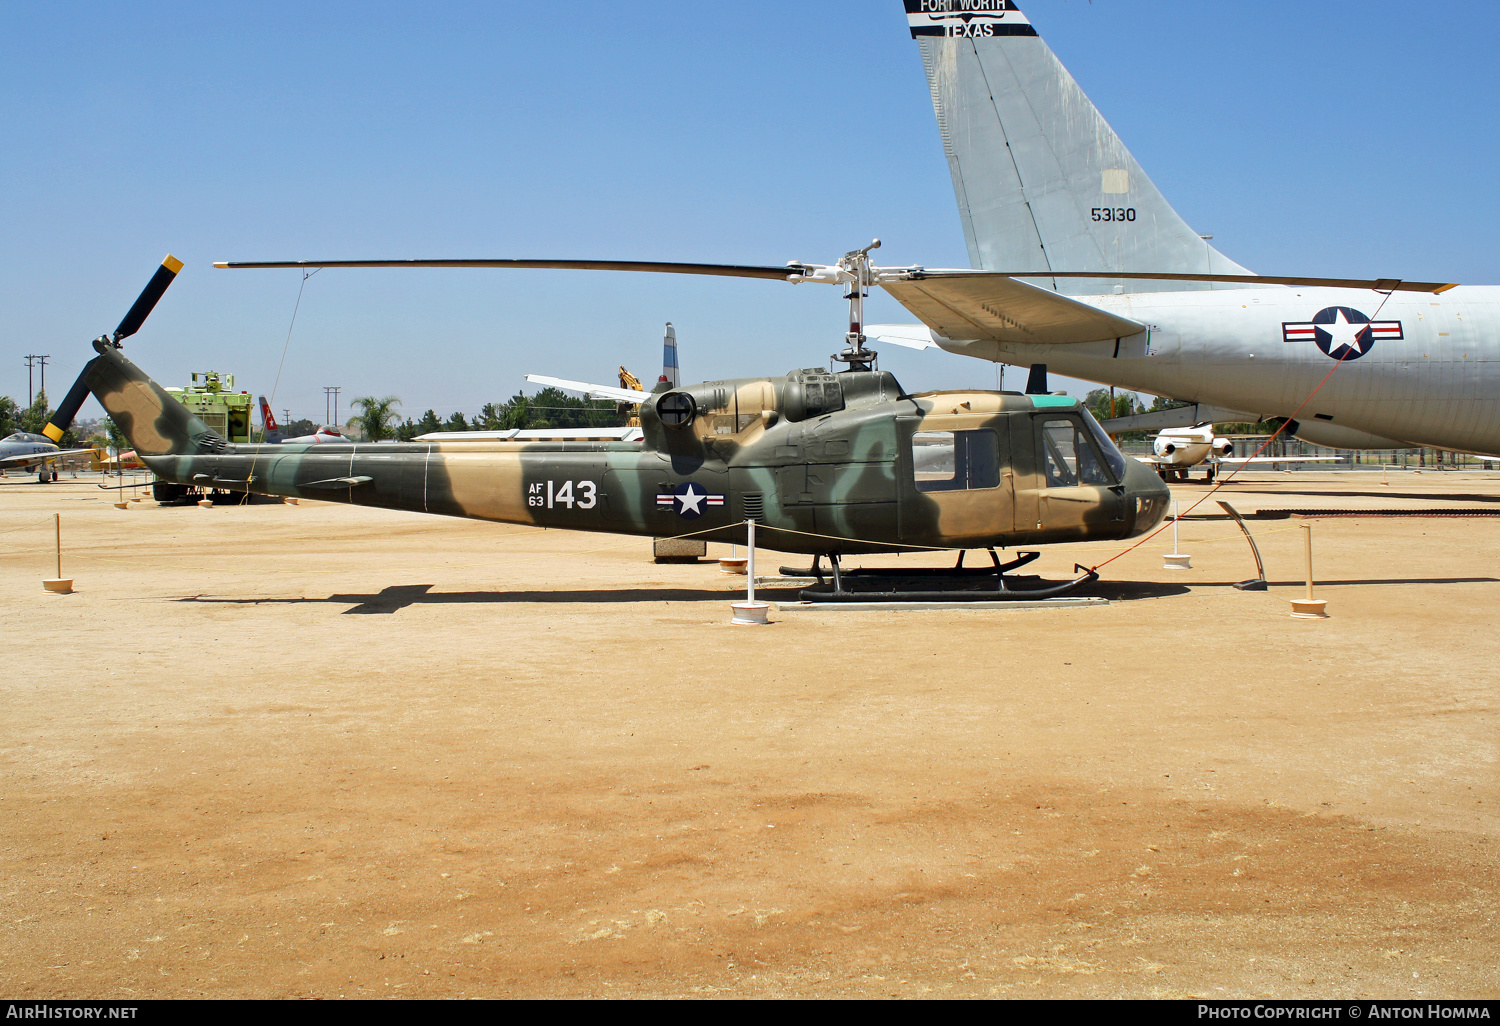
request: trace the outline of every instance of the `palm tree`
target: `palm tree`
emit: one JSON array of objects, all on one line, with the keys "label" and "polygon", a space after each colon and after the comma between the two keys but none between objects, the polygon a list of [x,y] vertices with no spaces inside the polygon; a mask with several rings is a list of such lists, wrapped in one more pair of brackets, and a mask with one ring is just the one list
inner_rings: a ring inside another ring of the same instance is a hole
[{"label": "palm tree", "polygon": [[375,442],[391,437],[393,424],[399,419],[395,408],[401,404],[399,397],[391,395],[383,398],[378,398],[371,396],[360,397],[353,400],[353,406],[361,411],[360,415],[349,419],[349,424],[360,428],[366,441]]}]

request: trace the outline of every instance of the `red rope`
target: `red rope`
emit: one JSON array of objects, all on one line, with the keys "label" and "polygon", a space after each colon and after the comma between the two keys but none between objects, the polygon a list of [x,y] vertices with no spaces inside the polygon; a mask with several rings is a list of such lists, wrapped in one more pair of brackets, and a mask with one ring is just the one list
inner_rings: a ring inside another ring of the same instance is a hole
[{"label": "red rope", "polygon": [[[1320,382],[1304,399],[1291,416],[1287,417],[1272,435],[1268,437],[1249,459],[1253,459],[1280,436],[1349,356],[1353,349],[1346,345],[1344,351]],[[1169,524],[1164,520],[1161,526],[1115,555],[1091,568],[1093,572],[1120,558],[1164,531]],[[1190,513],[1229,483],[1248,465],[1248,460],[1221,480],[1208,492],[1190,506],[1186,513]],[[1388,292],[1370,319],[1372,323],[1379,314],[1393,292]],[[1173,522],[1179,521],[1183,513],[1173,517]]]}]

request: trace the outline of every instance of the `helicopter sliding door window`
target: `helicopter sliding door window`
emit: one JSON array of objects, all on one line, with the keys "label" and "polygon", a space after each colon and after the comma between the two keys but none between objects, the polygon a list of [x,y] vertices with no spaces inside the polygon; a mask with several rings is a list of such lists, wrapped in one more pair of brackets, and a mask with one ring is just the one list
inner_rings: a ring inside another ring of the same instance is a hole
[{"label": "helicopter sliding door window", "polygon": [[925,492],[993,488],[999,486],[998,446],[995,432],[988,429],[952,432],[918,432],[912,437],[913,469],[917,491]]},{"label": "helicopter sliding door window", "polygon": [[1109,486],[1115,483],[1086,434],[1082,423],[1074,418],[1045,420],[1042,424],[1040,432],[1042,455],[1047,487],[1066,487],[1078,485],[1094,485]]}]

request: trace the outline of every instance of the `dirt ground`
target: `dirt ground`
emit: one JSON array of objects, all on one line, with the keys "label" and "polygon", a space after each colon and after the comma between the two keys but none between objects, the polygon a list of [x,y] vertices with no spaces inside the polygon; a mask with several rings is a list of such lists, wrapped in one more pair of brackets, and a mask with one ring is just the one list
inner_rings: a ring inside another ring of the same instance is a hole
[{"label": "dirt ground", "polygon": [[[1245,540],[1227,519],[1184,519],[1179,544],[1195,568],[1164,571],[1170,531],[1107,567],[1104,609],[774,613],[772,627],[731,627],[728,584],[715,565],[654,566],[646,540],[507,527],[323,504],[117,509],[89,476],[44,487],[15,476],[0,481],[0,600],[8,646],[0,743],[0,993],[16,998],[601,996],[1490,997],[1500,995],[1497,692],[1500,519],[1363,517],[1311,520],[1326,621],[1291,619],[1289,599],[1302,593],[1302,519],[1251,520],[1274,586],[1264,595],[1229,588],[1255,570]],[[1346,474],[1255,474],[1221,492],[1244,513],[1260,509],[1500,509],[1500,473]],[[1033,568],[1059,579],[1122,548],[1114,544],[1050,548]],[[53,512],[62,512],[63,569],[78,591],[53,596]]]}]

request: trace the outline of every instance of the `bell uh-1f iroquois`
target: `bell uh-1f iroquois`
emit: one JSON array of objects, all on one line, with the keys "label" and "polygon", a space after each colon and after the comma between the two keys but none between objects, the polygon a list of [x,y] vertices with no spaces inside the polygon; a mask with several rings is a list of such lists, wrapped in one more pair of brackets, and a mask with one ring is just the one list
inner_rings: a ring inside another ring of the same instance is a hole
[{"label": "bell uh-1f iroquois", "polygon": [[[692,534],[710,541],[744,542],[746,520],[756,521],[758,542],[776,550],[832,557],[849,554],[941,549],[984,549],[1072,541],[1124,539],[1152,528],[1165,515],[1168,489],[1145,464],[1125,459],[1085,409],[1072,397],[977,391],[906,393],[891,373],[879,371],[860,329],[862,287],[851,287],[851,327],[839,374],[815,367],[776,377],[712,381],[651,394],[641,402],[641,441],[533,440],[430,441],[394,444],[234,445],[215,433],[120,353],[120,341],[137,329],[180,265],[169,257],[114,336],[94,340],[95,352],[48,429],[62,431],[91,390],[155,475],[179,484],[326,500],[519,524],[656,537]],[[690,273],[734,273],[765,277],[820,273],[857,283],[869,277],[868,249],[849,254],[838,267],[700,269]],[[1027,553],[987,571],[1004,592],[1003,571],[1035,557]],[[654,266],[650,269],[683,270],[693,265]]]}]

